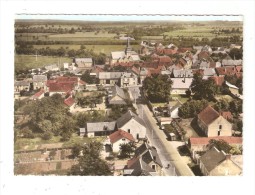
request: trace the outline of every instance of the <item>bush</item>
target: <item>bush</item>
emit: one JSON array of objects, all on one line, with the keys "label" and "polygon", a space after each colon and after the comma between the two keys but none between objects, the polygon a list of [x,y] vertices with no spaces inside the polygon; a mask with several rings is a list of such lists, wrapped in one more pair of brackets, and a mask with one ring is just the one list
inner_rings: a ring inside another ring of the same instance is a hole
[{"label": "bush", "polygon": [[21,133],[23,138],[31,138],[31,139],[35,137],[32,131],[28,129],[24,129],[19,132]]},{"label": "bush", "polygon": [[53,134],[50,132],[46,132],[42,134],[41,138],[44,140],[50,140],[52,138]]}]

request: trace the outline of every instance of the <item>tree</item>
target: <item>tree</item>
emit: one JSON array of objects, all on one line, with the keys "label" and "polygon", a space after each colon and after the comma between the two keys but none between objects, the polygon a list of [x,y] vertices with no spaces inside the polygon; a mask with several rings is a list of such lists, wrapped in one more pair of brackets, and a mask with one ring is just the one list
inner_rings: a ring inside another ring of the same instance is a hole
[{"label": "tree", "polygon": [[42,139],[45,140],[50,140],[52,137],[52,133],[50,132],[46,132],[42,134]]},{"label": "tree", "polygon": [[194,94],[194,98],[201,100],[201,99],[205,99],[210,101],[215,99],[214,97],[217,91],[217,87],[213,79],[204,80],[202,79],[202,75],[198,73],[197,72],[194,76],[191,86],[191,90]]},{"label": "tree", "polygon": [[72,166],[72,167],[69,173],[71,175],[78,175],[89,176],[87,175],[94,176],[103,176],[112,175],[111,171],[107,162],[101,159],[100,156],[100,152],[102,149],[102,144],[98,142],[92,142],[82,147],[82,153],[83,154],[78,157],[78,164]]},{"label": "tree", "polygon": [[155,74],[150,77],[145,78],[143,85],[145,93],[146,93],[150,101],[155,102],[168,102],[170,99],[170,92],[172,84],[172,82],[170,78],[167,75]]},{"label": "tree", "polygon": [[81,150],[82,152],[82,145],[76,143],[73,147],[72,150],[72,154],[73,158],[78,158],[80,155]]},{"label": "tree", "polygon": [[128,142],[130,143],[125,143],[120,145],[120,153],[119,158],[130,158],[130,155],[134,153],[136,147],[135,146],[133,142]]},{"label": "tree", "polygon": [[209,141],[209,148],[216,147],[219,151],[223,151],[222,150],[226,153],[229,154],[231,149],[233,148],[225,141],[221,139],[219,140],[212,139],[210,140]]},{"label": "tree", "polygon": [[238,60],[243,58],[243,49],[242,49],[235,48],[231,49],[229,54],[232,59],[234,59]]},{"label": "tree", "polygon": [[183,118],[192,118],[194,117],[199,113],[208,105],[208,101],[203,99],[201,100],[193,100],[185,102],[179,109],[178,111],[178,115]]},{"label": "tree", "polygon": [[88,71],[84,71],[86,72],[81,75],[81,80],[82,80],[87,83],[90,84],[96,84],[97,82],[97,78],[90,76],[90,72],[87,70]]}]

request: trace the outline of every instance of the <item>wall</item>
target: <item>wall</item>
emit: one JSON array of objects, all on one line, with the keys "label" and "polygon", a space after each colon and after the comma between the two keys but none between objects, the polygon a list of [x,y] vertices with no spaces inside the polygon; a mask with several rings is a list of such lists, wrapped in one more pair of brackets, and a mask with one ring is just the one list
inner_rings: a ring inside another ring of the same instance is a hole
[{"label": "wall", "polygon": [[127,132],[128,132],[128,129],[130,129],[130,135],[131,133],[136,140],[137,140],[137,134],[139,134],[139,138],[145,138],[146,136],[146,128],[142,125],[133,119],[132,119],[122,127],[118,127],[121,129]]}]

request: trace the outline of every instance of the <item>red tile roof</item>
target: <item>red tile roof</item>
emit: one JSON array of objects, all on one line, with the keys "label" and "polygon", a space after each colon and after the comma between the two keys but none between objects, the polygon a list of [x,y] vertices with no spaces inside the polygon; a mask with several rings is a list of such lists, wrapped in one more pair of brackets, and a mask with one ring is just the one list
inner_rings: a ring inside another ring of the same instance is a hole
[{"label": "red tile roof", "polygon": [[159,59],[159,63],[171,63],[172,61],[172,59],[168,56],[159,56],[158,59]]},{"label": "red tile roof", "polygon": [[43,90],[45,89],[41,89],[41,90],[33,95],[33,98],[38,98],[43,94],[44,94],[45,91]]},{"label": "red tile roof", "polygon": [[139,162],[139,156],[137,157],[135,157],[129,160],[128,159],[127,166],[128,168],[132,167],[132,165],[136,163],[138,160]]},{"label": "red tile roof", "polygon": [[236,66],[236,71],[238,72],[242,72],[242,66]]},{"label": "red tile roof", "polygon": [[56,81],[60,83],[61,82],[71,82],[78,83],[78,77],[58,77],[57,76]]},{"label": "red tile roof", "polygon": [[220,114],[210,106],[207,106],[206,108],[201,111],[198,115],[198,118],[202,121],[207,125],[209,125],[210,124],[220,116]]},{"label": "red tile roof", "polygon": [[209,58],[209,53],[208,53],[204,51],[203,51],[198,54],[198,58],[201,59],[205,58],[205,59]]},{"label": "red tile roof", "polygon": [[216,66],[216,62],[210,62],[209,67],[210,68],[215,68]]},{"label": "red tile roof", "polygon": [[193,49],[191,48],[179,48],[178,51],[178,53],[184,53],[188,51],[191,51]]},{"label": "red tile roof", "polygon": [[140,71],[139,69],[134,66],[133,66],[131,70],[138,75],[139,75]]},{"label": "red tile roof", "polygon": [[177,52],[178,51],[173,49],[167,48],[165,49],[163,49],[163,53],[167,55],[176,54]]},{"label": "red tile roof", "polygon": [[72,91],[74,87],[74,83],[70,82],[66,83],[60,83],[54,82],[56,83],[50,83],[48,84],[49,90],[49,92],[67,92],[65,93]]},{"label": "red tile roof", "polygon": [[70,95],[68,98],[64,100],[64,102],[67,106],[71,107],[75,102],[75,101]]},{"label": "red tile roof", "polygon": [[119,130],[115,132],[110,135],[109,134],[110,141],[112,144],[123,138],[125,138],[131,141],[135,141],[135,140],[131,134],[127,132],[120,129]]},{"label": "red tile roof", "polygon": [[194,74],[198,73],[199,74],[203,76],[204,74],[204,69],[193,69],[192,72]]},{"label": "red tile roof", "polygon": [[224,82],[225,81],[224,76],[211,76],[213,77],[208,77],[214,80],[216,84],[216,85],[221,86],[222,86],[222,85]]},{"label": "red tile roof", "polygon": [[225,141],[229,144],[242,144],[242,137],[225,136],[220,136],[218,137],[191,137],[189,140],[189,141],[192,147],[192,145],[206,145],[210,143],[208,142],[212,139],[219,140],[221,140],[221,139]]},{"label": "red tile roof", "polygon": [[79,84],[81,85],[85,85],[87,83],[82,80],[79,80]]}]

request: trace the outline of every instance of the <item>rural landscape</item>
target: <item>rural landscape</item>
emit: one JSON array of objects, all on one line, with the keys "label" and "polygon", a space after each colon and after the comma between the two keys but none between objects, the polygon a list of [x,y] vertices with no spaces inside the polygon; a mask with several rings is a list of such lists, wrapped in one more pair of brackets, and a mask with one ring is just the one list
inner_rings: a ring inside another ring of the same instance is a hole
[{"label": "rural landscape", "polygon": [[14,175],[65,175],[96,176],[241,176],[243,168],[243,50],[243,22],[222,20],[196,21],[161,20],[155,21],[109,21],[16,19],[15,23],[14,122]]}]

